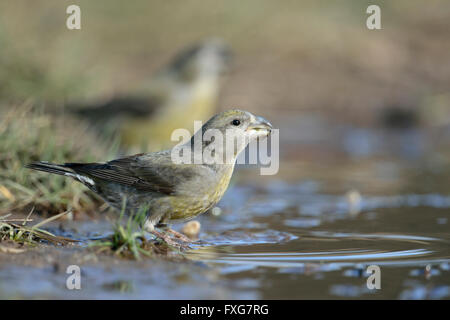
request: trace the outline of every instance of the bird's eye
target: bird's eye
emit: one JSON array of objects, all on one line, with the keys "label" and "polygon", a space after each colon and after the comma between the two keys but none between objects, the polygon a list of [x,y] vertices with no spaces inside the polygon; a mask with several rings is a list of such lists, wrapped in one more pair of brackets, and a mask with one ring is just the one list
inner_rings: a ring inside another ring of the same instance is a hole
[{"label": "bird's eye", "polygon": [[239,126],[241,122],[239,121],[241,120],[235,119],[230,123],[235,126]]}]

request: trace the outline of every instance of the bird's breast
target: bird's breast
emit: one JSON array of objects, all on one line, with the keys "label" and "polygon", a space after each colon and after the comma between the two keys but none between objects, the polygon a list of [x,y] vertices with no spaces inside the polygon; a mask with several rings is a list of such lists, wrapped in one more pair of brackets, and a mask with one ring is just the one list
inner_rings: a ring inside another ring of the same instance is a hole
[{"label": "bird's breast", "polygon": [[178,195],[171,198],[171,202],[172,212],[170,218],[171,221],[180,220],[188,220],[208,210],[216,204],[221,199],[228,187],[232,174],[234,166],[229,166],[222,172],[218,173],[216,177],[211,177],[211,175],[194,182],[186,189],[181,190]]}]

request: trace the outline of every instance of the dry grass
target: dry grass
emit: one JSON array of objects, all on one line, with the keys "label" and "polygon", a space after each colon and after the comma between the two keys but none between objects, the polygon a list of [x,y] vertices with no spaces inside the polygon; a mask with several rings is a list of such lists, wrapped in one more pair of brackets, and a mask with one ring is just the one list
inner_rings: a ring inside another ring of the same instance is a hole
[{"label": "dry grass", "polygon": [[[0,217],[0,242],[11,241],[21,244],[35,245],[39,243],[46,243],[56,245],[67,245],[78,241],[66,237],[56,236],[49,232],[41,228],[48,223],[61,217],[69,213],[71,211],[66,211],[62,213],[55,215],[32,226],[28,226],[28,222],[33,221],[30,217],[34,210],[34,207],[26,219],[16,218],[10,218],[11,214]],[[21,249],[12,248],[7,249],[9,250],[3,249],[1,250],[12,253],[19,253]],[[8,248],[6,247],[0,246],[3,248]]]},{"label": "dry grass", "polygon": [[81,184],[64,177],[32,171],[23,167],[27,163],[38,160],[45,160],[57,163],[102,160],[114,153],[113,148],[107,149],[96,139],[91,136],[86,127],[81,124],[68,119],[52,117],[28,106],[11,107],[10,112],[3,112],[0,117],[0,214],[16,210],[24,210],[28,207],[35,206],[38,212],[45,212],[53,214],[70,209],[75,212],[83,210],[87,211],[96,209],[102,201]]}]

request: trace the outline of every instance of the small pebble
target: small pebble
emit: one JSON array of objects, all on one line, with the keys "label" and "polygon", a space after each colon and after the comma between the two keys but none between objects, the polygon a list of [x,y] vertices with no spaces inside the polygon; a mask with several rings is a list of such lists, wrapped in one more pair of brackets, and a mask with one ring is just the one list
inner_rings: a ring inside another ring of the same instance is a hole
[{"label": "small pebble", "polygon": [[430,264],[428,264],[427,266],[426,264],[424,275],[425,273],[425,278],[428,279],[431,277],[431,269],[432,271],[431,267],[432,268]]},{"label": "small pebble", "polygon": [[349,213],[353,216],[355,216],[359,214],[361,210],[361,206],[362,198],[361,194],[356,190],[352,190],[348,192],[345,196],[349,206]]},{"label": "small pebble", "polygon": [[194,220],[188,222],[182,227],[181,232],[191,239],[195,239],[197,238],[200,231],[201,225],[199,221]]}]

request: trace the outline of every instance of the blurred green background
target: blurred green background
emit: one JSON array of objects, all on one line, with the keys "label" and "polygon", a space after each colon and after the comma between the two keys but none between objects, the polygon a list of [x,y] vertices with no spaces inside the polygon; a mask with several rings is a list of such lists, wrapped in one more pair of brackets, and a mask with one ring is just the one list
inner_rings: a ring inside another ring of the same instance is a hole
[{"label": "blurred green background", "polygon": [[[0,94],[2,100],[44,99],[62,104],[68,100],[103,97],[129,90],[145,79],[179,50],[187,45],[211,36],[223,38],[235,52],[235,62],[230,76],[221,93],[220,108],[236,106],[264,114],[297,113],[307,110],[324,112],[358,123],[373,124],[378,109],[395,105],[407,108],[418,108],[430,101],[447,104],[450,79],[449,50],[450,3],[446,1],[306,1],[283,1],[282,5],[276,1],[227,1],[208,3],[201,1],[135,1],[131,4],[120,1],[18,1],[3,1],[0,5],[0,38],[2,51],[0,57]],[[65,25],[67,15],[65,11],[69,4],[79,4],[82,14],[82,30],[68,30]],[[380,4],[382,16],[382,30],[368,30],[365,24],[367,16],[366,9],[370,4]],[[445,94],[446,99],[432,99]]]}]

